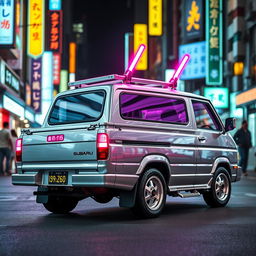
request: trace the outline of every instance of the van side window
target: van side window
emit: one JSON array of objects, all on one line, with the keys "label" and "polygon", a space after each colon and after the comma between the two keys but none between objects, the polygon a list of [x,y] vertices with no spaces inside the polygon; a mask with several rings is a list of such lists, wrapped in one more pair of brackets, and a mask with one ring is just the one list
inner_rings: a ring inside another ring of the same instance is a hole
[{"label": "van side window", "polygon": [[151,121],[167,123],[182,124],[188,124],[188,117],[187,113],[186,104],[183,99],[162,97],[158,96],[150,96],[138,94],[122,93],[120,96],[121,116],[125,119],[139,120],[146,121]]},{"label": "van side window", "polygon": [[193,99],[192,103],[194,111],[197,128],[202,129],[215,130],[219,131],[222,130],[221,126],[216,116],[212,110],[210,104],[205,102],[198,101],[194,101]]}]

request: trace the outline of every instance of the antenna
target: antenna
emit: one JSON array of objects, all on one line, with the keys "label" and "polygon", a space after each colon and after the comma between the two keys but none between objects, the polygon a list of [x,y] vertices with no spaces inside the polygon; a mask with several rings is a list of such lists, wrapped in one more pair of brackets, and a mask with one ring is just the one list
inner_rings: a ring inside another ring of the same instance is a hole
[{"label": "antenna", "polygon": [[124,81],[130,81],[131,79],[132,74],[137,64],[143,53],[146,48],[147,47],[143,44],[141,44],[138,49],[132,61],[128,67],[124,74],[125,78]]},{"label": "antenna", "polygon": [[182,59],[178,67],[174,73],[172,77],[169,82],[170,83],[170,87],[172,87],[172,89],[176,89],[177,85],[177,82],[184,69],[186,65],[190,59],[190,55],[189,54],[185,54]]}]

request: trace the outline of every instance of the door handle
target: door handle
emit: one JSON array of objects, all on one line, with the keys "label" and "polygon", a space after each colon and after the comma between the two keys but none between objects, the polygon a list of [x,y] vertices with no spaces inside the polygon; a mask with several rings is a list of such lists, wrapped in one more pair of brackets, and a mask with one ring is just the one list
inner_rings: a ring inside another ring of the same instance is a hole
[{"label": "door handle", "polygon": [[206,137],[198,137],[198,140],[201,142],[205,142],[206,141]]}]

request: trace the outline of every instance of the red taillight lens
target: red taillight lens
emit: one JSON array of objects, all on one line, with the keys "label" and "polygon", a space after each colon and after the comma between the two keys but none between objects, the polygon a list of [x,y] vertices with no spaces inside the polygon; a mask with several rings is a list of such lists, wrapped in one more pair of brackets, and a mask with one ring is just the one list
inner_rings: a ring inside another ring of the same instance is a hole
[{"label": "red taillight lens", "polygon": [[97,136],[97,159],[100,160],[106,160],[108,158],[109,152],[109,139],[108,134],[104,133],[98,133]]},{"label": "red taillight lens", "polygon": [[16,142],[16,161],[18,162],[22,161],[22,139],[17,139]]}]

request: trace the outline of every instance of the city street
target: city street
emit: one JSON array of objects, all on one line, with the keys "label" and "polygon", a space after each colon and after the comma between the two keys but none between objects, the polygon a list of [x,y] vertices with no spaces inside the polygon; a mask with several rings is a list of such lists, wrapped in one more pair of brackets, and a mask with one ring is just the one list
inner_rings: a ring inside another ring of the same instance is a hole
[{"label": "city street", "polygon": [[118,200],[116,199],[105,205],[96,203],[91,198],[80,202],[75,210],[70,215],[55,215],[46,211],[43,206],[35,203],[35,198],[32,194],[35,188],[27,187],[11,186],[11,177],[0,177],[0,256],[15,255],[120,255],[244,255],[255,255],[256,251],[256,174],[250,171],[248,177],[242,177],[241,181],[233,184],[232,197],[227,207],[215,209],[208,208],[201,197],[186,199],[169,197],[165,209],[159,218],[142,220],[136,219],[128,209],[122,209],[118,207]]}]

